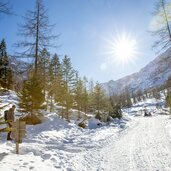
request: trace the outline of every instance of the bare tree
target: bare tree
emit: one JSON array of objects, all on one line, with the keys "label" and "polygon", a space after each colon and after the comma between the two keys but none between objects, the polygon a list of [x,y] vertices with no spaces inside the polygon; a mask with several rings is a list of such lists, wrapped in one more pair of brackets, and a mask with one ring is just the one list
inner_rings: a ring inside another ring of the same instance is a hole
[{"label": "bare tree", "polygon": [[39,54],[43,49],[44,48],[52,47],[52,44],[49,42],[53,39],[57,37],[57,36],[52,35],[52,29],[54,25],[50,25],[47,13],[47,11],[44,6],[42,0],[36,0],[36,5],[34,11],[27,11],[27,12],[24,18],[25,22],[23,23],[25,24],[19,25],[19,35],[25,38],[24,39],[24,40],[19,42],[16,44],[15,45],[20,48],[21,46],[24,50],[24,51],[19,53],[20,56],[25,57],[34,58],[35,73],[36,72],[37,73],[38,64],[38,60]]},{"label": "bare tree", "polygon": [[171,27],[170,22],[171,14],[170,12],[171,8],[171,4],[165,0],[158,0],[158,1],[155,6],[155,10],[154,10],[153,14],[156,18],[155,23],[154,30],[151,31],[153,36],[157,37],[157,41],[154,43],[153,47],[160,47],[161,50],[164,50],[171,46]]},{"label": "bare tree", "polygon": [[8,1],[6,2],[4,2],[1,0],[0,5],[0,13],[7,14],[11,14],[11,8]]}]

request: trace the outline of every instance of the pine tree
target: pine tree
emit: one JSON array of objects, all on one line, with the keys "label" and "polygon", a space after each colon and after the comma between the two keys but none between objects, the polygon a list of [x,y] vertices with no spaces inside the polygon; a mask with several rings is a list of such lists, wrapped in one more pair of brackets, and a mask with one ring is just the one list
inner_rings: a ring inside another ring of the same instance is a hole
[{"label": "pine tree", "polygon": [[86,114],[88,109],[89,107],[89,96],[87,88],[87,85],[88,81],[86,77],[83,77],[83,87],[82,102],[82,109]]},{"label": "pine tree", "polygon": [[109,97],[108,104],[108,109],[109,115],[113,118],[120,118],[118,119],[122,118],[121,105],[120,97],[117,95],[113,94],[113,95]]},{"label": "pine tree", "polygon": [[74,100],[76,104],[76,107],[78,111],[78,119],[80,119],[80,112],[82,109],[83,95],[83,80],[82,82],[81,77],[80,79],[77,72],[76,75],[76,82],[74,94]]},{"label": "pine tree", "polygon": [[101,110],[105,111],[107,109],[107,105],[106,101],[107,103],[107,99],[104,92],[101,87],[99,83],[97,82],[94,88],[94,96],[93,94],[94,98],[93,99],[95,108],[99,114]]},{"label": "pine tree", "polygon": [[13,80],[13,75],[11,67],[9,65],[9,58],[7,54],[6,45],[6,43],[4,39],[3,39],[0,44],[0,84],[3,88],[8,89],[12,88]]},{"label": "pine tree", "polygon": [[5,87],[9,90],[10,88],[12,90],[13,89],[14,81],[13,82],[14,77],[13,72],[11,68],[8,68],[7,71],[7,85],[6,86],[8,87]]},{"label": "pine tree", "polygon": [[41,77],[42,82],[43,86],[44,97],[45,97],[45,93],[47,90],[47,85],[48,81],[49,77],[48,79],[49,72],[48,74],[49,70],[50,56],[50,54],[45,47],[40,53],[39,57],[38,66],[39,74]]},{"label": "pine tree", "polygon": [[64,81],[62,79],[62,66],[59,59],[58,55],[55,53],[53,57],[50,62],[49,71],[49,80],[48,89],[49,95],[51,98],[51,107],[52,105],[52,100],[54,99],[58,104],[62,104],[62,98],[64,90]]},{"label": "pine tree", "polygon": [[66,111],[66,116],[65,116],[68,121],[69,119],[69,110],[73,105],[73,96],[75,87],[74,87],[76,80],[76,71],[73,69],[70,58],[69,58],[65,55],[64,59],[63,57],[62,66],[62,78],[64,85],[63,83],[63,88],[64,92],[62,93],[64,93],[62,97],[62,105],[65,107]]},{"label": "pine tree", "polygon": [[21,91],[19,106],[26,112],[30,112],[32,114],[35,112],[33,111],[37,111],[42,108],[43,108],[43,103],[45,99],[44,98],[43,89],[43,85],[42,87],[41,81],[38,77],[38,76],[33,73],[32,72],[29,76],[28,80],[24,81],[23,86],[22,93]]},{"label": "pine tree", "polygon": [[94,81],[92,80],[89,81],[88,95],[88,111],[90,112],[94,112],[95,111],[93,99],[94,97]]}]

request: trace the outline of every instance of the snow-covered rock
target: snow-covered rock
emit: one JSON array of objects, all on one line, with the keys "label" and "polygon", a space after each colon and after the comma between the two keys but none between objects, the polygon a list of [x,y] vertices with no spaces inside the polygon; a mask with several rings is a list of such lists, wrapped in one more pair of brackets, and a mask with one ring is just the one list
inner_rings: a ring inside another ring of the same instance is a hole
[{"label": "snow-covered rock", "polygon": [[88,121],[88,128],[90,129],[94,129],[99,127],[103,124],[97,119],[92,117],[92,119],[91,117]]}]

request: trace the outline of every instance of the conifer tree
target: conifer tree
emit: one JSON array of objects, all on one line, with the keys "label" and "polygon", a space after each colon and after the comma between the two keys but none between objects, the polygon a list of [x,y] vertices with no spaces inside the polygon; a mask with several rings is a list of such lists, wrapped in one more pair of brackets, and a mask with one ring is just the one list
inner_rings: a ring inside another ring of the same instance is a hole
[{"label": "conifer tree", "polygon": [[83,80],[82,82],[81,77],[80,79],[77,72],[76,75],[76,84],[74,94],[74,98],[78,112],[78,119],[80,119],[80,112],[82,109],[83,95]]},{"label": "conifer tree", "polygon": [[69,120],[69,110],[73,105],[73,100],[74,88],[76,87],[74,87],[76,80],[76,71],[73,69],[70,58],[66,55],[65,56],[63,59],[62,64],[62,79],[64,84],[63,86],[64,90],[63,94],[64,93],[62,97],[62,102],[65,107],[66,111],[66,119]]},{"label": "conifer tree", "polygon": [[94,82],[95,81],[91,80],[89,82],[88,88],[89,86],[88,91],[88,111],[90,112],[94,112],[95,111],[93,99],[94,97]]},{"label": "conifer tree", "polygon": [[45,47],[40,53],[39,57],[38,66],[39,74],[41,77],[42,82],[43,86],[43,90],[44,94],[45,97],[45,93],[47,89],[47,85],[48,81],[49,77],[48,79],[49,73],[48,74],[49,70],[50,56],[50,54]]},{"label": "conifer tree", "polygon": [[86,77],[84,75],[83,80],[83,87],[82,102],[82,109],[86,114],[88,109],[89,105],[88,107],[89,103],[88,105],[89,101],[89,96],[87,88],[87,85],[88,81]]},{"label": "conifer tree", "polygon": [[51,98],[51,106],[52,104],[52,100],[54,99],[56,103],[62,104],[62,100],[64,85],[62,78],[62,67],[61,63],[57,54],[55,53],[50,62],[49,71],[49,83],[48,85],[49,89],[48,87],[49,94]]},{"label": "conifer tree", "polygon": [[125,103],[124,107],[130,108],[132,105],[131,97],[129,91],[127,87],[125,89],[124,95],[124,99]]},{"label": "conifer tree", "polygon": [[12,88],[13,80],[13,75],[11,67],[9,65],[9,58],[7,54],[6,45],[6,43],[4,39],[3,39],[0,44],[0,84],[3,88],[8,89]]},{"label": "conifer tree", "polygon": [[36,76],[35,73],[31,73],[29,76],[28,80],[24,81],[23,86],[22,93],[21,91],[19,106],[26,112],[30,112],[32,114],[35,112],[33,111],[37,111],[42,108],[43,108],[43,103],[45,99],[44,98],[43,89],[43,85],[42,87],[41,81],[36,73]]},{"label": "conifer tree", "polygon": [[171,112],[171,77],[169,77],[165,84],[166,91],[163,92],[167,92],[165,98],[166,96],[166,106],[170,108],[170,114]]},{"label": "conifer tree", "polygon": [[43,0],[36,0],[36,2],[35,9],[32,11],[29,10],[26,14],[24,18],[25,21],[24,24],[20,25],[19,34],[20,35],[25,38],[24,39],[24,40],[17,43],[15,45],[20,48],[24,49],[18,54],[22,57],[29,57],[34,58],[34,64],[35,72],[39,71],[38,70],[39,52],[42,51],[43,48],[46,48],[53,45],[49,42],[53,39],[57,37],[51,34],[51,32],[53,27],[49,23],[47,12],[43,4]]},{"label": "conifer tree", "polygon": [[107,108],[107,99],[104,93],[104,92],[101,87],[99,83],[97,82],[94,88],[94,95],[92,96],[94,96],[93,100],[94,98],[94,104],[95,108],[99,114],[100,110],[106,110]]},{"label": "conifer tree", "polygon": [[169,92],[167,93],[166,102],[166,106],[170,108],[170,115],[171,113],[171,92]]}]

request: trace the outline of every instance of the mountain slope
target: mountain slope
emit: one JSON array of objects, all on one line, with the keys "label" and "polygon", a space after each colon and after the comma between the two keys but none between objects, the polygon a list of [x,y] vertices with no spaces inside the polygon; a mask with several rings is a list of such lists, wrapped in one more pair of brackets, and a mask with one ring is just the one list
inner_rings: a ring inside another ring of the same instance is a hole
[{"label": "mountain slope", "polygon": [[160,86],[165,83],[165,82],[171,75],[171,48],[165,52],[157,57],[147,65],[138,72],[127,76],[115,81],[112,80],[106,83],[101,84],[103,88],[107,93],[108,94],[119,94],[126,89],[127,87],[131,94],[131,92],[136,92],[139,90],[143,91],[148,89],[153,88]]}]

